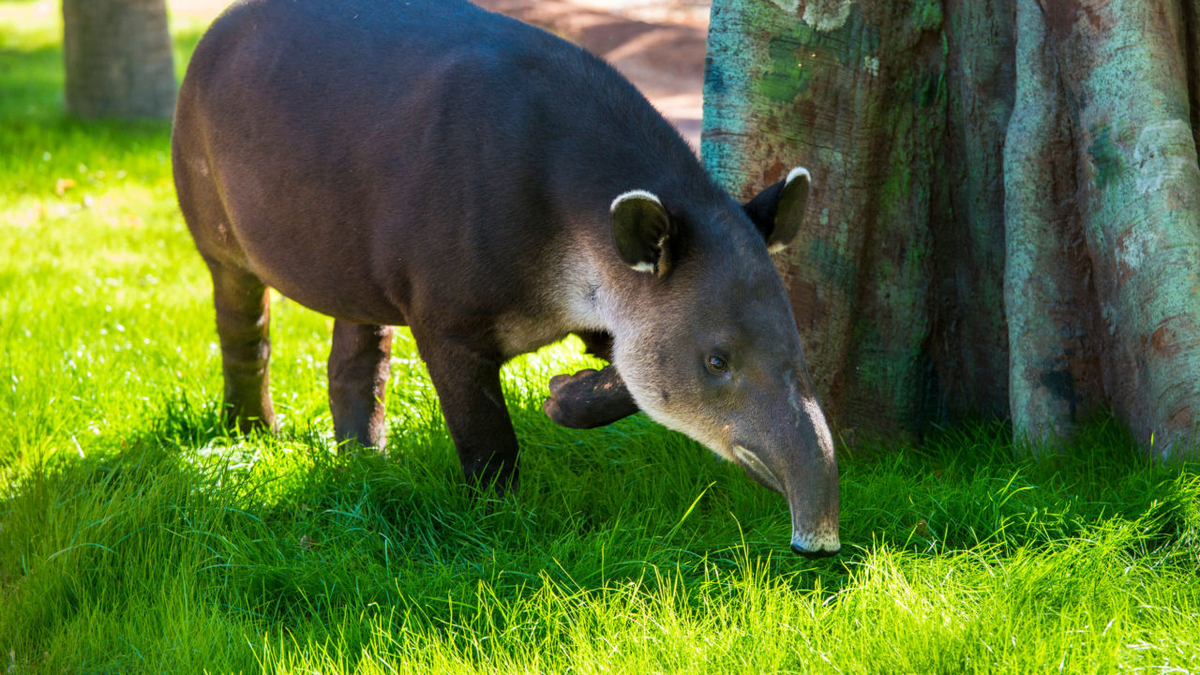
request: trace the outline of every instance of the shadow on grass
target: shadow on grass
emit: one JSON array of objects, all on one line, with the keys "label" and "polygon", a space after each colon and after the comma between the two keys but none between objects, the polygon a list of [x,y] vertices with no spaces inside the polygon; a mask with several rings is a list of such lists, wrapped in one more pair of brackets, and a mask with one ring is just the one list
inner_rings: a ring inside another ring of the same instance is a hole
[{"label": "shadow on grass", "polygon": [[[585,447],[593,432],[550,435],[532,410],[516,409],[518,424],[561,442],[566,465],[528,471],[515,497],[483,498],[465,488],[445,429],[432,425],[419,447],[398,447],[389,458],[366,452],[335,453],[323,428],[286,429],[278,436],[236,436],[222,425],[218,403],[177,394],[121,435],[101,437],[85,454],[38,470],[0,504],[0,583],[22,590],[4,611],[17,618],[12,634],[38,635],[84,611],[117,614],[161,602],[162,589],[183,588],[189,602],[225,617],[240,632],[276,631],[294,645],[335,644],[340,654],[357,655],[375,630],[469,640],[480,634],[505,636],[504,622],[517,622],[544,637],[591,605],[638,612],[657,602],[701,617],[710,609],[760,601],[809,602],[827,612],[860,590],[882,561],[906,565],[900,575],[943,574],[969,566],[1038,565],[1040,560],[1060,560],[1051,587],[1036,586],[1040,571],[1025,572],[1031,597],[1058,606],[1071,602],[1093,578],[1070,570],[1147,559],[1138,569],[1195,570],[1200,486],[1194,467],[1168,469],[1146,465],[1118,429],[1100,422],[1062,456],[1046,461],[1015,459],[1003,425],[974,425],[890,454],[843,452],[843,557],[813,564],[781,553],[749,519],[775,520],[780,506],[728,465],[696,462],[695,447],[636,418],[614,428],[596,448]],[[701,487],[698,494],[659,481],[664,467]],[[624,451],[618,461],[637,465],[626,474],[604,461]],[[619,435],[643,442],[623,451],[611,442]],[[685,455],[677,464],[663,464],[663,451]]]},{"label": "shadow on grass", "polygon": [[[0,48],[0,90],[4,91],[4,95],[0,100],[0,119],[9,120],[16,118],[43,119],[62,116],[63,82],[63,60],[61,47],[43,47],[30,50]],[[48,108],[47,102],[56,101],[57,105]]]},{"label": "shadow on grass", "polygon": [[872,543],[925,554],[938,554],[987,548],[1006,556],[1022,550],[1053,550],[1062,542],[1087,536],[1101,522],[1143,523],[1146,535],[1134,555],[1180,542],[1180,537],[1194,537],[1200,523],[1195,502],[1200,495],[1197,463],[1169,467],[1150,465],[1131,436],[1110,417],[1102,417],[1085,426],[1078,438],[1061,450],[1038,458],[1020,455],[1005,423],[970,424],[934,435],[921,445],[906,445],[886,453],[872,443],[841,454],[843,503],[855,500],[843,514],[843,540]]}]

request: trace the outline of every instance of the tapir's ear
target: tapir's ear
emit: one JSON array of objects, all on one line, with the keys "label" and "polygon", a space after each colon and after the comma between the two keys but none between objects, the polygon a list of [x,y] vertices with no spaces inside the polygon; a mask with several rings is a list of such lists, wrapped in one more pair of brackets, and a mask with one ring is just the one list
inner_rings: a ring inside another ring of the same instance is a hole
[{"label": "tapir's ear", "polygon": [[618,195],[610,207],[615,245],[621,258],[636,271],[664,276],[668,270],[667,243],[671,233],[671,222],[668,213],[655,195],[642,190],[635,190]]},{"label": "tapir's ear", "polygon": [[743,207],[745,211],[762,234],[767,244],[769,252],[776,253],[791,243],[798,232],[804,215],[810,187],[810,174],[805,168],[797,167],[790,172],[786,179],[765,189]]}]

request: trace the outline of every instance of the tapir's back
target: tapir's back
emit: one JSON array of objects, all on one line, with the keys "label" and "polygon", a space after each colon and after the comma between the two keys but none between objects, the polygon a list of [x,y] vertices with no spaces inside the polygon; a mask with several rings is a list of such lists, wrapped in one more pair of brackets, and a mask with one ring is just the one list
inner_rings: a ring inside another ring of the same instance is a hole
[{"label": "tapir's back", "polygon": [[[180,94],[173,151],[181,204],[203,254],[245,265],[266,282],[317,311],[366,323],[403,323],[412,303],[478,302],[481,308],[533,300],[519,296],[533,285],[516,278],[544,266],[538,256],[555,248],[548,240],[563,236],[563,225],[632,186],[650,187],[689,162],[703,176],[685,144],[630,85],[593,57],[550,35],[459,0],[252,0],[235,5],[218,19],[197,48]],[[463,298],[447,297],[456,287],[473,289]],[[223,210],[230,222],[217,218],[202,215]],[[453,289],[442,280],[453,273]]]}]

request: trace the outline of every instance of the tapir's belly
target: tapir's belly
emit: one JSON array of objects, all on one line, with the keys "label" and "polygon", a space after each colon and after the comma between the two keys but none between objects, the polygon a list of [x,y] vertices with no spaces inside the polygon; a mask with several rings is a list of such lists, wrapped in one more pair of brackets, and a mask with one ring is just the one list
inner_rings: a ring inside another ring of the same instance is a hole
[{"label": "tapir's belly", "polygon": [[310,273],[297,274],[292,271],[296,269],[284,255],[253,258],[252,269],[265,283],[287,297],[312,310],[332,317],[357,323],[400,326],[409,324],[405,303],[397,301],[368,277],[349,268],[329,265],[313,268]]},{"label": "tapir's belly", "polygon": [[[409,203],[393,191],[387,209],[373,204],[374,197],[353,201],[338,191],[321,189],[329,182],[317,182],[304,200],[271,200],[270,195],[286,191],[299,177],[289,175],[290,167],[273,172],[241,171],[234,156],[217,173],[221,181],[237,180],[226,189],[225,209],[230,219],[231,243],[246,266],[268,285],[303,306],[338,319],[379,325],[413,325],[432,333],[449,332],[505,360],[563,339],[571,331],[594,327],[570,308],[570,296],[579,294],[569,282],[574,274],[542,261],[542,256],[521,248],[523,257],[496,235],[505,228],[474,216],[451,222],[428,219],[419,204]],[[287,162],[288,167],[304,163]]]},{"label": "tapir's belly", "polygon": [[[356,322],[386,325],[406,325],[409,306],[408,284],[403,282],[407,272],[399,264],[389,270],[379,270],[375,260],[385,255],[379,250],[382,245],[370,232],[371,223],[338,219],[338,209],[306,205],[297,206],[282,199],[273,199],[268,195],[286,190],[286,186],[269,180],[246,180],[239,186],[226,189],[225,210],[229,220],[229,252],[265,283],[289,298],[315,311],[337,318]],[[225,183],[240,174],[234,169],[217,173]]]}]

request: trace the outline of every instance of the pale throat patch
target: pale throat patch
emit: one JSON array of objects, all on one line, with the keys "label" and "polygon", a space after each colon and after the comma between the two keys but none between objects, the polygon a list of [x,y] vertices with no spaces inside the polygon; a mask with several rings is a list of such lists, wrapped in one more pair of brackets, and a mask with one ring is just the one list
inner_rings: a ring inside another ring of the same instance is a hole
[{"label": "pale throat patch", "polygon": [[645,389],[636,382],[626,379],[626,386],[641,410],[651,419],[669,429],[679,432],[703,445],[723,460],[736,462],[737,458],[731,448],[729,436],[729,425],[725,425],[719,431],[716,426],[676,417],[660,405],[660,398],[653,393],[653,387]]}]

